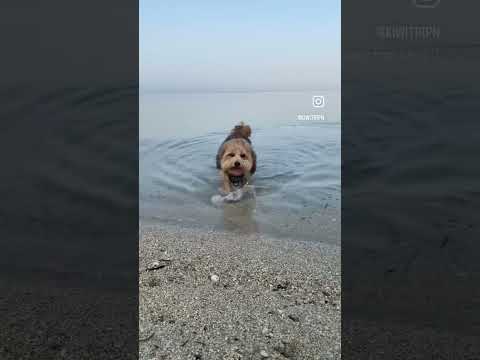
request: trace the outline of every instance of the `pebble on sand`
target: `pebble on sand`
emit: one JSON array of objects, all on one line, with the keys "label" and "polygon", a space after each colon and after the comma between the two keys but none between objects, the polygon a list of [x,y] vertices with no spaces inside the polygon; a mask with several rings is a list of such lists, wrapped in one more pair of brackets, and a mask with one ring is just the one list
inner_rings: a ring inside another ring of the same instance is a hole
[{"label": "pebble on sand", "polygon": [[268,358],[269,356],[269,354],[264,350],[262,350],[261,349],[260,354],[263,358]]},{"label": "pebble on sand", "polygon": [[171,264],[171,259],[161,259],[159,260],[153,261],[146,269],[147,271],[151,271],[161,269]]},{"label": "pebble on sand", "polygon": [[217,283],[219,280],[219,276],[214,274],[210,276],[210,278],[212,282]]}]

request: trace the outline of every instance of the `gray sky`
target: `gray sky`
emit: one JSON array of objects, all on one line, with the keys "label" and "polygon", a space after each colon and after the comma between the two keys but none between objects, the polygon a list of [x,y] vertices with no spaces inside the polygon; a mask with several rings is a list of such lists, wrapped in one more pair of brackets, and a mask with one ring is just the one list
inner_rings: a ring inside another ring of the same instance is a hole
[{"label": "gray sky", "polygon": [[278,0],[229,2],[223,1],[172,1],[140,0],[140,86],[142,91],[212,91],[340,89],[340,39],[340,1],[326,0],[284,1]]}]

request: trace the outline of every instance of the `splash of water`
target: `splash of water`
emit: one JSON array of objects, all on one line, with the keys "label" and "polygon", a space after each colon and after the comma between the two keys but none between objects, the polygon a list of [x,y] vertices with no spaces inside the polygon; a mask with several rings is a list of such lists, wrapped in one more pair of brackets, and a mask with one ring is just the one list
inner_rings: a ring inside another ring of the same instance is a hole
[{"label": "splash of water", "polygon": [[254,186],[250,185],[246,185],[243,187],[235,190],[225,195],[217,194],[213,195],[211,199],[212,204],[218,206],[224,203],[229,203],[238,202],[244,198],[248,196],[255,197],[255,190]]}]

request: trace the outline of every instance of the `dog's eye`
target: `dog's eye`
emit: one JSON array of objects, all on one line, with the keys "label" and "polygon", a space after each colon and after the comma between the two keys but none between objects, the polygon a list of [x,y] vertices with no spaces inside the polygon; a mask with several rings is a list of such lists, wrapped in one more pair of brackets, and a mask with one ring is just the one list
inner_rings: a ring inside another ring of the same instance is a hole
[{"label": "dog's eye", "polygon": [[229,153],[228,155],[229,157],[233,157],[236,155],[233,153]]},{"label": "dog's eye", "polygon": [[244,159],[246,158],[246,154],[241,154],[241,158]]}]

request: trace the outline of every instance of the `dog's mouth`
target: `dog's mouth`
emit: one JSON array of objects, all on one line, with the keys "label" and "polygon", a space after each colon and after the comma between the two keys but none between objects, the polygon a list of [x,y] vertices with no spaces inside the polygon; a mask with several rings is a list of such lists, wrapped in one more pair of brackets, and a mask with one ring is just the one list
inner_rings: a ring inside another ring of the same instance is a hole
[{"label": "dog's mouth", "polygon": [[240,187],[244,185],[245,178],[244,175],[239,175],[237,176],[233,175],[229,175],[229,179],[233,186],[236,187]]},{"label": "dog's mouth", "polygon": [[235,187],[239,187],[243,186],[245,182],[245,178],[243,169],[241,168],[233,168],[228,171],[229,179],[233,186]]}]

